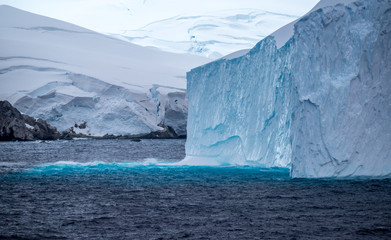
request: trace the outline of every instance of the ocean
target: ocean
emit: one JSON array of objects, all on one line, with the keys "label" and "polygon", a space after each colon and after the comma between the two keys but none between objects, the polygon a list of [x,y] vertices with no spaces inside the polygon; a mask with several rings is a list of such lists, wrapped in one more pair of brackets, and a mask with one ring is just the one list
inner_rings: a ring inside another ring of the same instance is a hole
[{"label": "ocean", "polygon": [[0,142],[0,239],[391,239],[391,179],[385,179],[291,179],[288,169],[267,169],[255,167],[210,167],[180,166],[174,164],[185,157],[184,140],[143,140],[139,142],[128,140],[75,140],[71,141]]}]

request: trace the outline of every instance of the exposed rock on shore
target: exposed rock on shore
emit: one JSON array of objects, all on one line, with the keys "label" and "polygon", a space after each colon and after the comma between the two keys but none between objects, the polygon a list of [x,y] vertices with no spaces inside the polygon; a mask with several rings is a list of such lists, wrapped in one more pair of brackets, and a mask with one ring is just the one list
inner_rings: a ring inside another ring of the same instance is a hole
[{"label": "exposed rock on shore", "polygon": [[41,119],[36,119],[26,115],[22,114],[7,101],[0,101],[0,141],[12,141],[17,140],[21,141],[42,140],[55,140],[60,138],[60,134],[55,127],[51,126],[45,121]]}]

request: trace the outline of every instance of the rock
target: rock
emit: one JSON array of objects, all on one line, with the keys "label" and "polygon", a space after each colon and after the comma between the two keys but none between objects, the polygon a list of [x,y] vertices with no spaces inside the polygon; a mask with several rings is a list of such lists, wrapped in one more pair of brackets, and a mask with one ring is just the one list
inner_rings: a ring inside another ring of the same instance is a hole
[{"label": "rock", "polygon": [[[180,138],[172,127],[161,124],[159,124],[159,126],[164,128],[164,130],[151,132],[151,133],[142,136],[139,138],[148,139],[175,139]],[[182,136],[181,137],[182,139]]]},{"label": "rock", "polygon": [[78,127],[81,129],[86,129],[87,125],[87,122],[86,121],[82,121],[82,122]]},{"label": "rock", "polygon": [[29,116],[22,114],[7,101],[0,101],[0,141],[9,141],[18,140],[22,141],[41,140],[54,140],[59,139],[60,135],[56,128],[48,124],[44,120],[40,119],[37,120]]}]

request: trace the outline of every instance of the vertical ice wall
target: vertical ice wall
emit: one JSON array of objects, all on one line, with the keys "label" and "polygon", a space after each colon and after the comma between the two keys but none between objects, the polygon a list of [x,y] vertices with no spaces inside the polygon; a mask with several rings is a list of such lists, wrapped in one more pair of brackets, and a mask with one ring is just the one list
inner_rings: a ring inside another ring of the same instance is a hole
[{"label": "vertical ice wall", "polygon": [[185,162],[193,164],[257,164],[268,167],[276,166],[292,168],[292,177],[310,177],[385,176],[391,174],[391,56],[391,1],[387,0],[361,1],[321,8],[306,15],[295,24],[295,33],[283,47],[277,48],[273,37],[266,38],[255,46],[247,55],[231,60],[221,60],[192,70],[188,75],[189,116],[188,121],[188,138],[186,146],[187,157]]},{"label": "vertical ice wall", "polygon": [[292,123],[292,177],[363,176],[382,176],[391,174],[391,33],[391,1],[385,1],[358,1],[347,6],[341,5],[321,9],[312,13],[297,23],[295,31],[295,58],[291,59],[296,102],[293,111],[294,117]]},{"label": "vertical ice wall", "polygon": [[291,152],[290,137],[290,95],[291,83],[289,75],[290,64],[288,61],[291,51],[290,43],[280,49],[276,47],[274,39],[269,37],[258,44],[245,56],[231,60],[221,60],[193,70],[188,74],[188,96],[189,100],[188,135],[186,146],[187,162],[194,164],[255,164],[268,167],[277,166],[285,167],[289,165]]}]

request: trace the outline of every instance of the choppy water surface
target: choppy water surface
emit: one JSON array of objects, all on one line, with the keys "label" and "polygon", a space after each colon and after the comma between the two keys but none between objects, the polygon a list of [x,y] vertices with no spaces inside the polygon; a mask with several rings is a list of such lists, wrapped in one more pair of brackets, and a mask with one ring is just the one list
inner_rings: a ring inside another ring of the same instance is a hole
[{"label": "choppy water surface", "polygon": [[195,167],[160,165],[155,162],[176,162],[184,157],[184,140],[144,140],[138,143],[127,140],[77,140],[79,141],[32,142],[20,143],[16,142],[0,143],[0,239],[227,239],[391,239],[391,180],[290,180],[288,171],[283,169],[267,169],[244,167]]}]

